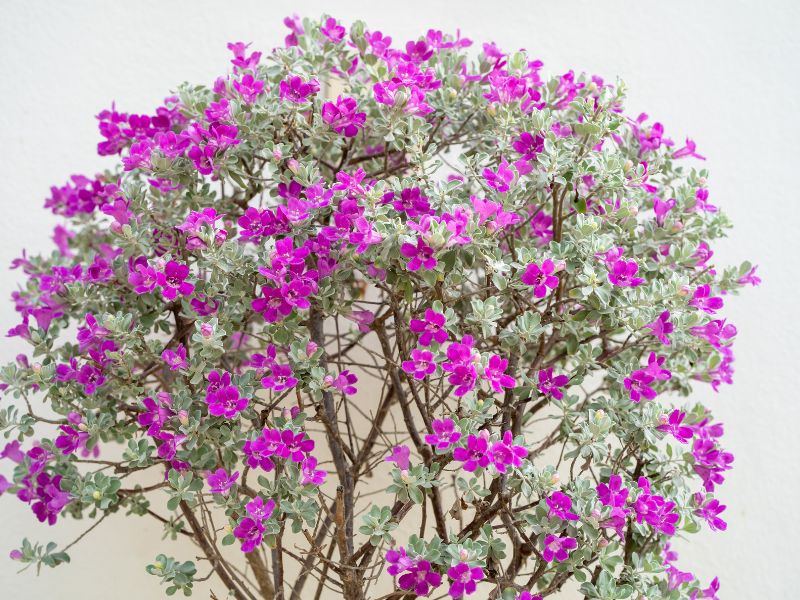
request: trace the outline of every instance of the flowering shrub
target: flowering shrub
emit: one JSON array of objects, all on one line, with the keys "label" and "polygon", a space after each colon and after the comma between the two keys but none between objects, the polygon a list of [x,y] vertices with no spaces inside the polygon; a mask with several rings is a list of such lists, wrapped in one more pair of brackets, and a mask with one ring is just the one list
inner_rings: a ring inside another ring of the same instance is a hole
[{"label": "flowering shrub", "polygon": [[[312,597],[309,578],[349,599],[439,595],[530,600],[554,595],[570,581],[587,598],[715,598],[718,587],[679,569],[669,541],[680,532],[726,529],[717,493],[733,460],[708,409],[689,399],[693,384],[731,384],[735,328],[719,314],[729,293],[759,281],[752,266],[717,267],[709,243],[724,234],[730,223],[710,198],[694,142],[678,147],[659,124],[625,116],[623,85],[572,72],[545,78],[540,61],[487,44],[474,53],[471,40],[434,31],[403,45],[359,22],[348,30],[328,16],[320,22],[290,18],[285,46],[266,55],[232,42],[232,68],[209,88],[186,84],[150,116],[107,110],[99,114],[100,155],[119,156],[120,164],[95,177],[77,176],[53,190],[45,206],[67,222],[54,230],[55,252],[14,261],[28,281],[12,297],[22,320],[9,331],[32,347],[1,371],[6,398],[0,411],[7,476],[0,477],[0,491],[30,505],[38,519],[53,525],[65,517],[93,519],[90,530],[113,512],[158,519],[169,536],[191,539],[226,592],[237,599]],[[175,591],[190,595],[198,567],[164,550],[146,569]],[[24,541],[11,558],[39,567],[69,561],[68,549]]]}]

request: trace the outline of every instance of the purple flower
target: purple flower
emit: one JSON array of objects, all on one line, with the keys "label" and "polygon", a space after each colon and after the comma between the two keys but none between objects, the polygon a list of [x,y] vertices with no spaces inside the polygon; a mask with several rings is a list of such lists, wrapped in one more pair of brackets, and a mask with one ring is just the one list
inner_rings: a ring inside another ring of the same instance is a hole
[{"label": "purple flower", "polygon": [[666,215],[675,207],[676,201],[674,198],[664,201],[657,197],[653,197],[653,207],[656,217],[656,222],[659,227],[663,227],[666,219]]},{"label": "purple flower", "polygon": [[485,468],[490,464],[489,447],[489,433],[485,430],[481,430],[478,436],[472,434],[468,434],[466,447],[457,447],[453,452],[453,459],[457,461],[464,462],[463,468],[465,471],[472,472],[479,468]]},{"label": "purple flower", "polygon": [[696,152],[696,145],[694,141],[686,137],[685,142],[685,146],[677,150],[672,153],[672,158],[675,159],[691,156],[696,158],[699,160],[706,160],[704,156],[700,155]]},{"label": "purple flower", "polygon": [[320,32],[326,37],[335,43],[341,42],[345,35],[345,28],[338,23],[335,18],[329,17],[320,27]]},{"label": "purple flower", "polygon": [[649,481],[644,477],[640,477],[638,482],[641,492],[635,501],[633,507],[638,523],[645,522],[658,531],[668,535],[672,535],[676,532],[675,524],[680,520],[680,515],[673,511],[676,507],[676,503],[666,500],[662,496],[651,494]]},{"label": "purple flower", "polygon": [[357,388],[353,385],[359,381],[357,375],[347,370],[343,370],[334,380],[331,376],[326,376],[326,382],[330,377],[330,384],[333,388],[346,395],[351,395],[357,393]]},{"label": "purple flower", "polygon": [[158,285],[162,287],[162,291],[164,298],[171,301],[176,299],[179,294],[185,296],[191,295],[194,290],[194,285],[186,281],[189,273],[189,269],[188,265],[182,264],[170,259],[165,266],[163,271],[156,274],[156,281]]},{"label": "purple flower", "polygon": [[390,455],[384,458],[384,462],[394,462],[397,468],[403,470],[407,470],[410,465],[410,449],[407,445],[394,446]]},{"label": "purple flower", "polygon": [[54,525],[60,512],[71,500],[70,494],[62,490],[60,486],[62,475],[56,475],[52,476],[42,470],[35,478],[35,483],[30,481],[29,477],[25,477],[28,481],[22,480],[26,487],[18,492],[18,497],[28,503],[33,502],[32,509],[37,518],[41,523],[46,521],[50,525]]},{"label": "purple flower", "polygon": [[568,559],[570,550],[577,548],[577,542],[575,538],[569,537],[560,537],[549,533],[544,539],[543,544],[542,557],[548,563],[554,560],[559,561],[564,561]]},{"label": "purple flower", "polygon": [[148,435],[154,436],[160,432],[164,424],[172,417],[176,414],[172,409],[171,404],[172,400],[169,394],[165,392],[159,392],[156,397],[158,401],[153,400],[150,396],[141,400],[145,410],[137,416],[137,420],[140,425],[147,428]]},{"label": "purple flower", "polygon": [[449,595],[455,600],[466,595],[470,595],[476,591],[477,583],[486,577],[483,571],[480,567],[470,567],[467,562],[462,562],[449,568],[447,574],[452,581],[448,591]]},{"label": "purple flower", "polygon": [[538,388],[539,392],[546,396],[550,395],[554,398],[559,400],[563,398],[563,392],[560,390],[569,383],[570,377],[563,374],[553,377],[553,367],[538,371]]},{"label": "purple flower", "polygon": [[301,484],[319,486],[323,484],[327,475],[326,471],[316,469],[317,463],[317,459],[312,456],[307,456],[300,465],[302,478],[301,479]]},{"label": "purple flower", "polygon": [[445,315],[428,308],[425,312],[425,316],[424,320],[416,319],[411,319],[409,323],[409,327],[412,332],[419,334],[418,343],[423,346],[429,346],[434,341],[441,344],[447,341],[449,336],[445,328],[446,319]]},{"label": "purple flower", "polygon": [[686,416],[684,412],[678,409],[674,409],[669,416],[665,415],[661,415],[661,424],[656,428],[660,431],[670,434],[679,442],[683,444],[687,443],[693,437],[693,430],[689,427],[681,425]]},{"label": "purple flower", "polygon": [[451,373],[447,381],[452,385],[456,386],[453,392],[455,396],[460,397],[474,389],[477,379],[477,375],[476,362],[479,357],[473,350],[473,338],[470,336],[464,336],[461,343],[454,342],[449,345],[446,354],[447,354],[448,362],[443,363],[442,367],[445,372]]},{"label": "purple flower", "polygon": [[564,520],[577,520],[579,519],[578,515],[571,511],[572,501],[567,495],[559,491],[555,491],[545,500],[549,508],[549,516],[553,517],[554,516]]},{"label": "purple flower", "polygon": [[162,352],[161,356],[170,368],[170,370],[178,370],[188,368],[187,355],[186,347],[182,344],[179,344],[175,350],[167,348]]},{"label": "purple flower", "polygon": [[634,260],[626,261],[621,259],[614,262],[610,269],[608,276],[609,281],[614,285],[621,287],[637,287],[646,281],[642,278],[634,276],[638,273],[638,265]]},{"label": "purple flower", "polygon": [[614,508],[620,508],[625,506],[629,492],[628,489],[622,486],[622,479],[620,475],[616,474],[611,474],[608,484],[604,483],[600,483],[596,488],[600,502],[604,505]]},{"label": "purple flower", "polygon": [[447,450],[461,439],[462,435],[461,432],[456,431],[453,419],[447,418],[442,420],[434,419],[431,424],[434,433],[425,435],[425,442],[434,446],[438,450]]},{"label": "purple flower", "polygon": [[755,275],[758,266],[756,265],[751,268],[748,272],[736,281],[741,285],[749,284],[754,286],[758,286],[761,282],[761,278]]},{"label": "purple flower", "polygon": [[295,387],[298,381],[293,375],[292,369],[290,365],[273,365],[271,369],[271,374],[262,378],[261,383],[264,388],[271,389],[276,393]]},{"label": "purple flower", "polygon": [[159,447],[158,445],[157,453],[159,457],[165,460],[172,460],[176,454],[179,446],[183,444],[187,438],[187,436],[182,434],[174,434],[165,431],[161,431],[153,437],[163,442]]},{"label": "purple flower", "polygon": [[655,321],[645,326],[645,329],[650,329],[653,335],[657,337],[662,344],[666,345],[670,345],[670,341],[667,336],[668,334],[672,333],[674,329],[674,325],[669,321],[670,315],[670,311],[663,311]]},{"label": "purple flower", "polygon": [[241,552],[248,553],[261,544],[265,530],[263,523],[246,516],[237,526],[233,532],[234,536],[242,541]]},{"label": "purple flower", "polygon": [[362,112],[356,112],[358,107],[355,98],[339,96],[335,104],[331,102],[327,102],[323,104],[321,114],[323,121],[329,125],[335,132],[348,137],[354,137],[358,134],[359,129],[363,127],[366,119],[366,113]]},{"label": "purple flower", "polygon": [[658,393],[649,385],[654,382],[655,378],[645,370],[634,370],[630,376],[625,378],[623,382],[625,389],[629,391],[630,398],[634,403],[639,403],[642,397],[648,400],[654,399]]},{"label": "purple flower", "polygon": [[693,294],[693,298],[689,301],[689,305],[692,306],[709,314],[714,314],[723,307],[723,299],[720,297],[711,296],[710,286],[706,284],[698,287]]},{"label": "purple flower", "polygon": [[434,250],[424,242],[422,238],[418,237],[415,245],[410,243],[404,243],[401,245],[400,252],[403,256],[410,259],[406,267],[411,271],[416,271],[423,267],[428,270],[434,269],[437,265],[437,261],[434,257]]},{"label": "purple flower", "polygon": [[67,425],[63,425],[58,428],[62,433],[55,439],[55,446],[60,449],[64,455],[68,455],[72,453],[77,449],[85,445],[89,438],[88,432],[77,430],[71,426]]},{"label": "purple flower", "polygon": [[710,343],[714,348],[722,348],[722,343],[732,338],[737,334],[737,330],[735,326],[731,324],[726,324],[726,320],[714,320],[702,326],[690,327],[690,333],[695,336],[703,338]]},{"label": "purple flower", "polygon": [[286,79],[281,81],[279,85],[280,100],[286,100],[298,104],[302,104],[312,95],[317,93],[320,88],[319,82],[315,79],[311,79],[305,83],[300,76],[291,76]]},{"label": "purple flower", "polygon": [[702,493],[698,492],[694,494],[694,501],[698,507],[694,512],[694,514],[704,519],[708,524],[712,531],[725,531],[727,528],[727,523],[719,517],[719,514],[725,511],[728,506],[720,504],[719,500],[710,498],[706,499]]},{"label": "purple flower", "polygon": [[232,419],[248,407],[249,399],[240,397],[238,388],[233,385],[227,385],[214,392],[207,395],[206,400],[208,406],[209,414],[216,416],[222,416],[228,419]]},{"label": "purple flower", "polygon": [[487,186],[495,190],[499,193],[509,192],[511,183],[514,181],[515,176],[514,172],[510,169],[507,161],[502,159],[495,172],[488,167],[483,170],[482,174]]},{"label": "purple flower", "polygon": [[262,497],[256,496],[254,499],[247,503],[246,508],[248,515],[252,518],[262,522],[268,520],[273,513],[276,506],[275,500],[270,499],[265,502]]},{"label": "purple flower", "polygon": [[250,105],[254,103],[260,95],[264,93],[265,85],[264,81],[255,79],[252,74],[248,73],[242,76],[240,80],[234,80],[232,85],[234,89],[243,101],[245,105]]},{"label": "purple flower", "polygon": [[668,370],[661,367],[665,363],[666,357],[662,356],[658,356],[653,352],[651,352],[648,359],[648,364],[644,371],[651,375],[656,379],[661,380],[667,380],[671,378],[671,372]]},{"label": "purple flower", "polygon": [[274,469],[275,465],[271,457],[275,455],[281,443],[281,434],[280,430],[272,429],[264,429],[259,437],[244,443],[243,452],[246,457],[246,463],[249,467],[254,468],[259,467],[266,471],[270,471]]},{"label": "purple flower", "polygon": [[134,287],[134,291],[138,294],[143,294],[151,292],[156,288],[158,272],[149,265],[146,257],[140,257],[129,265],[130,272],[128,278],[128,283]]},{"label": "purple flower", "polygon": [[404,372],[411,374],[416,380],[422,380],[436,371],[436,364],[434,360],[432,352],[415,348],[411,352],[411,360],[407,360],[402,362],[401,366]]},{"label": "purple flower", "polygon": [[441,584],[441,575],[432,570],[432,566],[428,560],[415,559],[408,556],[404,548],[400,546],[397,550],[391,549],[386,552],[385,559],[388,564],[387,573],[395,577],[399,576],[397,580],[398,587],[403,590],[412,590],[416,596],[427,596],[430,592]]},{"label": "purple flower", "polygon": [[555,265],[551,259],[547,259],[542,263],[541,267],[535,263],[528,264],[525,271],[520,278],[522,282],[534,288],[534,296],[537,298],[543,298],[548,294],[548,289],[555,289],[558,285],[559,281],[558,277],[552,274],[555,269]]},{"label": "purple flower", "polygon": [[277,455],[284,459],[288,458],[294,462],[301,463],[305,460],[307,454],[313,450],[315,445],[314,441],[303,432],[296,433],[288,429],[280,432],[281,442],[276,451]]},{"label": "purple flower", "polygon": [[229,476],[225,469],[220,468],[213,472],[209,472],[207,476],[207,481],[211,493],[226,495],[238,478],[240,472],[236,471]]},{"label": "purple flower", "polygon": [[507,429],[499,441],[494,442],[491,447],[488,454],[492,463],[500,473],[505,473],[508,467],[520,467],[522,464],[522,459],[527,458],[528,452],[524,446],[513,444],[513,433]]}]

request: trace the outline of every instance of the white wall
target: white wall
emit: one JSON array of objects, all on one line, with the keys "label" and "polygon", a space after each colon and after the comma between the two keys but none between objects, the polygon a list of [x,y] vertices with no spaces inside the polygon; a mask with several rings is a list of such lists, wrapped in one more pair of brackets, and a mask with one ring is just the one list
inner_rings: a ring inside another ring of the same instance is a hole
[{"label": "white wall", "polygon": [[[789,589],[790,573],[796,570],[798,523],[793,496],[800,492],[797,478],[799,405],[792,391],[800,326],[794,312],[800,279],[796,203],[798,119],[798,4],[792,0],[642,2],[635,0],[597,0],[589,2],[406,0],[402,2],[244,1],[31,2],[0,1],[0,175],[3,231],[0,237],[0,264],[7,265],[24,245],[30,252],[48,249],[53,219],[40,208],[50,185],[63,182],[71,173],[90,173],[108,163],[93,152],[98,137],[93,116],[115,99],[122,110],[146,113],[179,81],[209,82],[228,67],[227,41],[244,40],[266,50],[282,42],[282,16],[295,12],[315,17],[325,10],[348,22],[357,17],[405,42],[431,26],[451,32],[457,27],[477,41],[494,40],[505,49],[524,47],[543,60],[548,71],[586,70],[612,79],[619,74],[630,86],[629,113],[644,111],[662,122],[677,141],[690,134],[709,160],[713,203],[722,205],[737,225],[731,238],[716,247],[719,262],[753,261],[760,264],[764,285],[728,302],[727,314],[738,327],[736,384],[716,394],[700,386],[696,397],[706,399],[727,427],[726,444],[738,458],[719,496],[727,505],[728,532],[695,536],[690,547],[680,541],[681,565],[707,579],[719,574],[724,599],[797,598]],[[159,597],[156,582],[144,573],[143,565],[154,556],[161,529],[141,520],[106,522],[73,552],[73,564],[41,575],[13,575],[16,565],[0,558],[0,597],[12,599],[123,599]],[[82,530],[70,521],[52,530],[39,524],[15,498],[0,499],[0,553],[4,554],[23,537],[66,542]],[[27,348],[15,341],[0,337],[1,363]],[[0,331],[17,322],[11,302],[0,304]],[[19,278],[17,272],[2,272],[0,287],[5,298]]]}]

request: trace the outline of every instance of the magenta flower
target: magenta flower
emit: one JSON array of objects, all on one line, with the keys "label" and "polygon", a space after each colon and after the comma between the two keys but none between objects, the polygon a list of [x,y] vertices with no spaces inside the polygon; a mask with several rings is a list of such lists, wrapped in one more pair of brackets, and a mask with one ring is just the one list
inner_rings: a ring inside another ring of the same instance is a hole
[{"label": "magenta flower", "polygon": [[434,257],[434,250],[424,242],[422,238],[418,237],[415,245],[410,243],[404,243],[401,245],[400,252],[403,256],[410,259],[406,267],[411,271],[417,271],[421,267],[430,270],[436,267],[438,261]]},{"label": "magenta flower", "polygon": [[239,477],[239,472],[237,471],[229,475],[222,467],[213,472],[209,472],[207,476],[207,481],[211,493],[226,495],[227,493]]},{"label": "magenta flower", "polygon": [[656,222],[659,227],[663,227],[666,219],[666,215],[675,207],[676,201],[673,197],[665,201],[657,197],[653,197],[653,207],[656,217]]},{"label": "magenta flower", "polygon": [[511,388],[515,387],[516,383],[515,379],[511,376],[504,373],[508,367],[508,360],[493,354],[489,359],[486,367],[484,370],[484,376],[489,383],[493,390],[497,393],[501,392],[505,388]]},{"label": "magenta flower", "polygon": [[474,389],[477,379],[477,375],[476,362],[479,357],[473,350],[473,338],[470,336],[464,336],[461,343],[452,343],[448,346],[447,353],[448,362],[443,363],[442,367],[445,372],[451,373],[448,378],[448,382],[455,387],[453,394],[459,398]]},{"label": "magenta flower", "polygon": [[442,420],[434,419],[431,424],[434,433],[425,435],[425,442],[433,446],[438,450],[447,450],[458,442],[462,436],[461,432],[456,431],[454,419],[446,418]]},{"label": "magenta flower", "polygon": [[239,80],[234,80],[232,85],[234,89],[245,104],[248,105],[254,104],[258,97],[264,93],[265,85],[264,81],[255,79],[252,74],[247,73]]},{"label": "magenta flower", "polygon": [[614,285],[621,287],[637,287],[646,281],[642,278],[634,276],[638,273],[638,265],[634,260],[626,261],[621,259],[614,262],[610,269],[608,276],[609,281]]},{"label": "magenta flower", "polygon": [[225,216],[221,214],[217,214],[216,210],[212,208],[206,208],[201,211],[191,211],[184,222],[176,228],[187,235],[186,244],[186,248],[192,250],[205,249],[208,247],[205,241],[198,236],[206,228],[214,233],[214,240],[217,245],[221,245],[227,238],[227,231],[223,228],[218,227],[216,222]]},{"label": "magenta flower", "polygon": [[335,18],[330,17],[320,27],[320,32],[334,43],[340,42],[345,37],[345,28],[338,23]]},{"label": "magenta flower", "polygon": [[723,307],[723,299],[720,297],[711,296],[710,286],[706,284],[698,287],[693,294],[693,298],[689,301],[689,305],[692,306],[709,314],[714,314]]},{"label": "magenta flower", "polygon": [[489,454],[489,434],[487,430],[481,430],[478,436],[472,434],[468,434],[466,447],[457,447],[453,452],[453,459],[457,461],[464,462],[463,468],[465,471],[472,472],[479,468],[485,468],[490,464],[491,460]]},{"label": "magenta flower", "polygon": [[222,416],[228,419],[232,419],[248,407],[249,399],[240,397],[238,388],[233,385],[227,385],[217,391],[207,395],[206,400],[208,404],[209,414],[216,416]]},{"label": "magenta flower", "polygon": [[716,499],[706,499],[702,493],[698,492],[694,494],[694,502],[698,507],[694,512],[694,514],[704,519],[708,524],[712,531],[725,531],[727,528],[727,523],[719,517],[719,514],[725,511],[727,506],[722,504]]},{"label": "magenta flower", "polygon": [[430,592],[441,584],[441,575],[433,570],[429,560],[415,559],[408,556],[404,547],[396,549],[391,549],[386,552],[385,559],[388,565],[387,572],[390,576],[397,577],[397,586],[403,590],[412,590],[416,596],[427,596]]},{"label": "magenta flower", "polygon": [[416,380],[422,380],[436,371],[436,364],[434,360],[432,352],[415,348],[411,352],[411,359],[402,362],[401,366],[404,372],[411,374]]},{"label": "magenta flower", "polygon": [[[331,378],[330,384],[333,388],[346,395],[357,394],[357,389],[354,384],[358,382],[358,378],[356,374],[351,372],[348,370],[344,370],[334,379]],[[329,376],[325,376],[327,381]]]},{"label": "magenta flower", "polygon": [[571,511],[572,501],[567,495],[559,491],[555,491],[545,500],[549,508],[549,516],[551,517],[555,516],[563,520],[577,520],[579,519],[578,515]]},{"label": "magenta flower", "polygon": [[651,494],[649,481],[644,477],[640,477],[638,483],[641,492],[635,501],[633,507],[638,523],[645,522],[658,531],[667,535],[672,535],[676,532],[675,524],[680,520],[680,515],[672,510],[676,509],[676,504],[658,495]]},{"label": "magenta flower", "polygon": [[312,456],[307,456],[300,465],[301,469],[301,484],[319,486],[323,484],[327,475],[326,471],[316,469],[317,463],[317,459]]},{"label": "magenta flower", "polygon": [[138,294],[143,294],[151,292],[155,289],[157,282],[157,278],[158,274],[156,270],[149,265],[147,259],[142,256],[137,259],[131,264],[129,264],[129,270],[128,283],[134,287],[134,291]]},{"label": "magenta flower", "polygon": [[701,155],[696,152],[696,144],[692,139],[686,138],[685,142],[685,146],[677,150],[672,153],[672,158],[675,159],[682,158],[690,156],[698,159],[699,160],[706,160],[704,156]]},{"label": "magenta flower", "polygon": [[78,430],[69,425],[63,425],[59,427],[61,434],[55,439],[55,446],[61,450],[64,455],[69,455],[79,448],[85,446],[89,438],[89,432]]},{"label": "magenta flower", "polygon": [[447,593],[455,600],[466,595],[470,595],[476,591],[477,583],[486,577],[481,567],[470,567],[467,562],[462,562],[449,568],[447,574],[452,582]]},{"label": "magenta flower", "polygon": [[165,265],[164,270],[156,273],[156,281],[158,285],[162,287],[162,292],[165,299],[170,300],[175,300],[178,295],[187,296],[191,295],[194,290],[194,285],[185,281],[189,274],[189,266],[171,260]]},{"label": "magenta flower", "polygon": [[265,530],[263,523],[246,516],[237,526],[233,531],[234,536],[242,541],[241,552],[248,553],[261,544]]},{"label": "magenta flower", "polygon": [[396,467],[402,470],[407,470],[410,465],[410,449],[407,445],[394,446],[390,455],[384,458],[384,462],[391,462],[395,463]]},{"label": "magenta flower", "polygon": [[307,454],[313,450],[315,445],[314,441],[303,432],[296,433],[291,430],[287,429],[280,432],[281,443],[276,450],[276,454],[282,458],[291,460],[297,463],[302,463],[305,459]]},{"label": "magenta flower", "polygon": [[505,473],[509,467],[520,467],[522,464],[522,460],[528,456],[528,450],[523,446],[514,444],[512,431],[506,430],[501,439],[493,443],[488,453],[491,462],[500,473]]},{"label": "magenta flower", "polygon": [[754,286],[758,286],[761,282],[761,278],[755,275],[758,266],[756,265],[751,268],[748,272],[736,281],[741,285],[749,284]]},{"label": "magenta flower", "polygon": [[661,415],[661,425],[657,426],[657,430],[670,434],[680,443],[685,444],[693,437],[693,430],[689,427],[681,425],[686,416],[684,412],[678,409],[674,409],[669,416],[665,415]]},{"label": "magenta flower", "polygon": [[569,383],[570,377],[563,374],[553,377],[553,367],[538,371],[538,391],[545,396],[549,395],[558,400],[563,399],[563,392],[560,390]]},{"label": "magenta flower", "polygon": [[656,379],[650,374],[643,370],[634,370],[630,376],[625,378],[623,382],[625,389],[629,391],[630,399],[636,403],[640,402],[642,397],[648,400],[652,400],[657,396],[657,392],[649,385]]},{"label": "magenta flower", "polygon": [[270,375],[263,377],[261,383],[264,388],[273,390],[273,392],[278,393],[296,386],[299,381],[293,375],[292,369],[290,365],[276,365],[272,366]]},{"label": "magenta flower", "polygon": [[261,435],[253,440],[248,440],[243,447],[243,452],[246,457],[246,464],[253,469],[259,467],[266,471],[270,471],[276,467],[272,459],[281,444],[281,434],[280,430],[272,429],[263,429]]},{"label": "magenta flower", "polygon": [[161,355],[162,359],[167,363],[171,370],[178,370],[188,368],[187,355],[186,347],[183,344],[179,344],[175,350],[168,348],[163,351]]},{"label": "magenta flower", "polygon": [[311,79],[306,83],[298,76],[291,76],[286,79],[281,81],[279,85],[280,100],[286,100],[298,104],[302,104],[312,95],[317,93],[320,88],[319,82],[315,79]]},{"label": "magenta flower", "polygon": [[256,496],[255,498],[246,504],[246,510],[249,516],[252,518],[262,522],[268,520],[272,515],[276,506],[275,500],[270,499],[265,502],[262,497]]},{"label": "magenta flower", "polygon": [[628,498],[629,490],[622,485],[622,479],[620,475],[616,474],[612,474],[609,479],[609,483],[600,483],[596,488],[600,502],[604,505],[614,508],[620,508],[625,506]]},{"label": "magenta flower", "polygon": [[515,176],[514,172],[510,169],[507,161],[503,158],[495,171],[487,167],[483,170],[482,174],[487,186],[495,190],[499,193],[504,193],[510,190],[510,186],[514,180]]},{"label": "magenta flower", "polygon": [[735,326],[731,324],[726,324],[726,320],[714,320],[702,326],[690,327],[690,333],[697,337],[703,338],[716,348],[722,348],[722,343],[732,338],[737,334],[737,330]]},{"label": "magenta flower", "polygon": [[658,356],[653,352],[651,352],[648,359],[648,364],[644,370],[647,373],[651,375],[658,380],[667,380],[671,378],[671,372],[661,366],[665,363],[666,357],[662,356]]},{"label": "magenta flower", "polygon": [[543,544],[542,557],[548,563],[554,560],[559,561],[564,561],[568,559],[570,550],[577,548],[577,542],[575,538],[569,537],[560,537],[549,533],[544,539]]},{"label": "magenta flower", "polygon": [[423,346],[430,346],[433,341],[441,344],[447,341],[449,336],[445,328],[446,319],[445,315],[428,308],[425,312],[425,316],[424,320],[416,319],[411,319],[409,323],[409,327],[412,332],[419,334],[418,343]]},{"label": "magenta flower", "polygon": [[60,488],[62,475],[51,475],[41,470],[32,481],[32,473],[22,481],[24,487],[17,492],[17,496],[23,501],[32,505],[32,510],[40,522],[46,522],[51,526],[55,524],[61,511],[71,500],[70,494]]},{"label": "magenta flower", "polygon": [[148,435],[153,436],[159,433],[164,424],[172,417],[176,414],[171,405],[172,401],[170,395],[165,392],[159,392],[156,397],[158,402],[151,397],[147,397],[142,400],[145,411],[141,413],[137,416],[137,421],[141,426],[146,427]]},{"label": "magenta flower", "polygon": [[355,137],[366,121],[366,113],[362,112],[357,112],[357,103],[355,98],[339,96],[335,104],[331,102],[327,102],[323,104],[321,114],[323,121],[329,125],[335,132],[348,137]]},{"label": "magenta flower", "polygon": [[663,311],[655,321],[645,326],[646,329],[650,329],[653,335],[657,337],[662,344],[666,345],[670,345],[670,341],[668,337],[668,334],[672,333],[674,329],[674,325],[669,321],[670,315],[670,311]]},{"label": "magenta flower", "polygon": [[525,271],[520,278],[522,282],[534,288],[534,296],[537,298],[544,298],[548,292],[548,288],[552,290],[558,286],[559,278],[553,274],[555,266],[551,259],[547,259],[542,263],[541,267],[535,263],[528,264]]}]

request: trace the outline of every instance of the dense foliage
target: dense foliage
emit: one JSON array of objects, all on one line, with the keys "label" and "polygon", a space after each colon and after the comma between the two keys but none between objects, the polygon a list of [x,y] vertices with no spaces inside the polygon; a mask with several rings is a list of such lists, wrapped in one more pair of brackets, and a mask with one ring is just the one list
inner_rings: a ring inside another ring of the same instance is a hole
[{"label": "dense foliage", "polygon": [[[66,221],[54,231],[55,252],[15,260],[27,281],[13,296],[22,321],[8,333],[28,341],[32,350],[1,370],[5,393],[0,418],[13,475],[0,478],[0,491],[29,503],[39,520],[53,524],[65,517],[93,519],[92,528],[113,512],[160,520],[169,536],[191,538],[204,558],[200,563],[172,557],[168,540],[147,571],[165,581],[167,593],[191,593],[195,575],[210,571],[234,598],[309,598],[321,591],[351,599],[435,596],[527,599],[554,595],[569,582],[587,598],[714,598],[718,589],[679,569],[668,541],[679,532],[726,529],[717,492],[734,457],[719,444],[724,429],[689,394],[696,383],[731,383],[735,328],[719,315],[724,296],[758,280],[751,266],[717,267],[709,244],[730,226],[711,200],[695,143],[673,144],[660,124],[625,116],[623,85],[572,72],[545,78],[541,61],[485,43],[479,54],[469,40],[435,31],[402,45],[358,22],[348,32],[335,19],[291,20],[285,46],[266,55],[232,43],[232,70],[209,87],[185,84],[152,115],[100,112],[100,155],[120,156],[119,166],[54,188],[45,206]],[[24,542],[11,558],[38,566],[68,562],[67,548]]]}]

